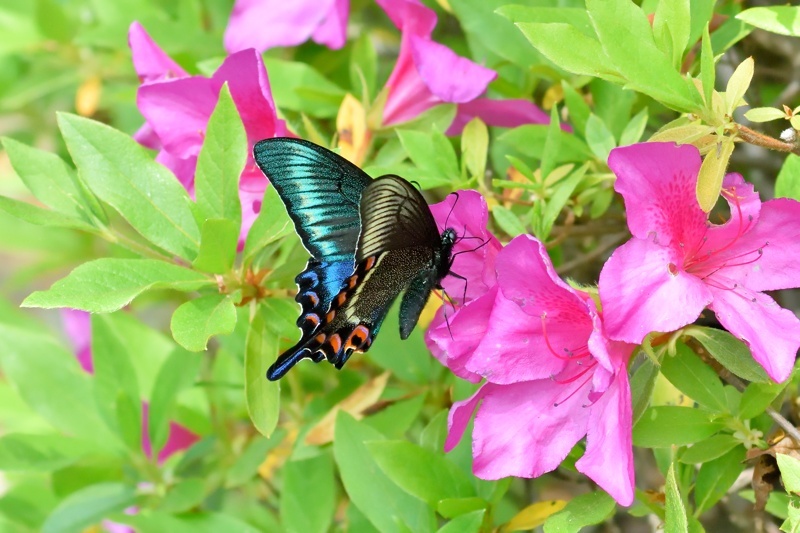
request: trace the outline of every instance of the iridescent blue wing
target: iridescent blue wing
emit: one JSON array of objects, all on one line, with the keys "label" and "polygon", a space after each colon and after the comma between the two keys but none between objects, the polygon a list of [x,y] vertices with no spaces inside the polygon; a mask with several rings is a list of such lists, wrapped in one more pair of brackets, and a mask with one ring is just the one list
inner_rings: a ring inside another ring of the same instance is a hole
[{"label": "iridescent blue wing", "polygon": [[314,330],[327,310],[334,295],[338,293],[345,278],[353,273],[355,266],[354,258],[360,227],[359,205],[362,192],[372,179],[352,163],[324,148],[304,140],[291,138],[273,138],[259,141],[254,148],[255,161],[274,187],[285,205],[304,246],[312,257],[305,269],[296,278],[299,289],[296,299],[303,308],[297,323],[306,338]]},{"label": "iridescent blue wing", "polygon": [[304,245],[314,259],[321,261],[353,260],[360,229],[360,202],[362,191],[373,181],[368,175],[344,158],[324,148],[304,140],[289,138],[272,138],[258,142],[254,148],[254,157],[257,164],[273,185],[286,206],[287,210]]}]

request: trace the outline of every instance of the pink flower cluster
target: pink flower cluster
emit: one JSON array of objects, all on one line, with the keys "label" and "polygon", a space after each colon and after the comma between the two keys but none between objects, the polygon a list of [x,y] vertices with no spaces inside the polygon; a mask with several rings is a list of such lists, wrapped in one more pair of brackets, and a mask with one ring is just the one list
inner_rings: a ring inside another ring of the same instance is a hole
[{"label": "pink flower cluster", "polygon": [[508,476],[536,477],[557,467],[581,438],[586,437],[585,453],[574,465],[623,505],[631,505],[635,493],[631,444],[631,404],[627,365],[634,349],[650,332],[672,332],[695,321],[706,307],[714,311],[721,324],[750,347],[755,359],[776,382],[789,378],[800,343],[800,321],[792,312],[782,308],[762,291],[800,286],[800,202],[783,198],[761,203],[753,188],[737,174],[726,175],[721,192],[731,211],[724,224],[711,224],[697,203],[695,191],[701,160],[696,148],[665,143],[645,143],[613,150],[608,164],[617,176],[615,188],[625,200],[632,239],[614,252],[602,270],[597,295],[574,288],[557,277],[543,244],[524,234],[503,247],[486,231],[487,209],[481,197],[470,190],[431,208],[439,224],[455,228],[461,237],[460,247],[469,242],[485,243],[474,253],[456,256],[452,271],[467,280],[449,277],[444,289],[459,302],[454,312],[445,304],[428,329],[426,340],[433,354],[458,376],[482,385],[471,398],[456,403],[451,410],[446,450],[459,442],[474,412],[473,468],[477,476],[493,480]]}]

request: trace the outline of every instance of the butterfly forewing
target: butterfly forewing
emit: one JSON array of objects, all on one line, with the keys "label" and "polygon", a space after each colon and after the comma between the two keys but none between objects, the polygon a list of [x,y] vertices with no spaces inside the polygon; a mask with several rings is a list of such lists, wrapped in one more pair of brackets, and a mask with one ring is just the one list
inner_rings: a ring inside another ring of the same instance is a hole
[{"label": "butterfly forewing", "polygon": [[398,176],[388,175],[375,180],[364,189],[361,202],[361,233],[359,237],[356,258],[357,262],[386,251],[418,247],[427,247],[433,250],[439,246],[440,238],[435,222],[429,208],[421,194],[408,182]]},{"label": "butterfly forewing", "polygon": [[276,189],[285,205],[299,235],[305,247],[314,258],[320,261],[352,260],[357,243],[360,227],[360,200],[362,191],[373,180],[356,166],[332,152],[307,141],[288,138],[274,138],[261,141],[255,145],[254,152],[255,161]]}]

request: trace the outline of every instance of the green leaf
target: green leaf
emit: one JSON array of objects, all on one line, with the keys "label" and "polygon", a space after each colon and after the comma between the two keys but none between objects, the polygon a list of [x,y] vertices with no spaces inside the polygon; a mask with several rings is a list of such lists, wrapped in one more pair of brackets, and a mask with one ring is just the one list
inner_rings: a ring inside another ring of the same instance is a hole
[{"label": "green leaf", "polygon": [[197,290],[206,286],[216,286],[215,282],[201,274],[176,265],[153,259],[136,259],[102,258],[80,265],[64,278],[56,282],[47,291],[36,291],[25,299],[21,305],[25,307],[60,308],[64,307],[99,313],[113,312],[125,306],[141,293],[151,289],[170,289],[187,292]]},{"label": "green leaf", "polygon": [[92,396],[91,379],[78,365],[75,355],[68,351],[41,328],[37,330],[27,330],[4,322],[0,326],[0,337],[5,342],[0,354],[0,364],[4,377],[30,407],[61,432],[73,436],[91,436],[99,442],[107,443],[106,448],[113,452],[118,451],[118,442],[113,434],[109,432],[97,412]]},{"label": "green leaf", "polygon": [[719,198],[723,180],[727,168],[729,160],[734,148],[734,141],[729,137],[724,137],[704,156],[698,176],[696,188],[696,194],[699,205],[704,212],[709,213]]},{"label": "green leaf", "polygon": [[574,7],[556,7],[534,6],[516,5],[512,4],[500,7],[494,12],[515,23],[524,22],[553,23],[564,23],[569,24],[580,30],[586,37],[596,38],[596,34],[587,13],[585,9]]},{"label": "green leaf", "polygon": [[800,494],[800,460],[785,454],[779,453],[775,455],[781,473],[781,477],[787,491],[797,494]]},{"label": "green leaf", "polygon": [[282,60],[272,57],[263,59],[270,76],[270,83],[273,96],[278,108],[301,112],[317,118],[331,118],[336,116],[341,102],[345,95],[345,91],[305,63]]},{"label": "green leaf", "polygon": [[728,115],[732,115],[733,111],[741,105],[744,105],[743,98],[752,80],[754,72],[754,61],[752,57],[748,57],[738,65],[734,72],[729,79],[726,88],[726,92],[725,96],[727,105],[726,110]]},{"label": "green leaf", "polygon": [[120,483],[101,483],[81,489],[69,495],[53,511],[42,526],[42,533],[54,533],[79,531],[99,521],[107,515],[124,509],[136,503],[136,493],[134,488]]},{"label": "green leaf", "polygon": [[437,533],[480,533],[486,512],[485,510],[479,510],[469,513],[460,515],[449,522],[439,529]]},{"label": "green leaf", "polygon": [[771,107],[757,107],[751,109],[744,113],[745,118],[746,118],[752,122],[761,123],[786,118],[786,113],[782,110]]},{"label": "green leaf", "polygon": [[492,216],[499,227],[512,238],[527,232],[525,226],[512,211],[500,205],[497,205],[492,208]]},{"label": "green leaf", "polygon": [[426,133],[418,131],[398,129],[397,134],[408,155],[415,165],[424,173],[448,183],[457,179],[460,174],[455,152],[450,142],[444,134],[434,131]]},{"label": "green leaf", "polygon": [[660,50],[670,57],[674,68],[680,70],[684,51],[689,41],[690,31],[690,0],[660,0],[655,11],[653,22],[653,31],[655,41]]},{"label": "green leaf", "polygon": [[353,41],[350,56],[349,70],[351,87],[356,95],[360,95],[362,101],[371,101],[376,92],[377,74],[377,53],[368,33],[362,33],[358,38]]},{"label": "green leaf", "polygon": [[192,265],[195,269],[210,273],[223,274],[229,272],[234,264],[239,236],[239,225],[228,219],[206,219],[202,226],[199,252]]},{"label": "green leaf", "polygon": [[742,395],[739,407],[738,416],[742,419],[754,418],[763,413],[766,409],[786,388],[789,383],[788,381],[782,384],[766,383],[752,383],[747,386]]},{"label": "green leaf", "polygon": [[742,443],[729,434],[718,434],[699,442],[686,449],[678,458],[681,463],[688,464],[701,464],[711,461],[720,457]]},{"label": "green leaf", "polygon": [[466,124],[462,133],[461,140],[461,150],[463,162],[470,177],[476,179],[480,182],[484,179],[486,167],[489,139],[488,129],[481,119],[476,117]]},{"label": "green leaf", "polygon": [[209,338],[215,335],[224,335],[232,332],[235,328],[237,319],[236,310],[232,299],[229,295],[219,294],[209,294],[186,302],[179,306],[173,314],[170,326],[174,339],[182,346],[188,350],[194,352],[205,351]]},{"label": "green leaf", "polygon": [[278,354],[278,335],[269,329],[271,309],[270,302],[266,300],[258,309],[251,322],[247,336],[245,352],[245,391],[248,413],[255,427],[262,435],[269,437],[275,429],[278,421],[280,404],[280,387],[279,382],[272,382],[266,379],[267,368],[274,362]]},{"label": "green leaf", "polygon": [[588,167],[588,165],[584,165],[579,168],[570,174],[568,178],[562,180],[555,185],[550,197],[547,201],[540,220],[536,228],[536,237],[543,241],[547,239],[558,216],[571,197],[576,188],[582,181]]},{"label": "green leaf", "polygon": [[294,232],[294,226],[280,197],[274,187],[266,187],[260,211],[247,235],[243,252],[243,261],[245,266],[249,266],[256,254],[273,242],[277,241]]},{"label": "green leaf", "polygon": [[57,118],[67,147],[84,180],[98,197],[113,207],[144,237],[165,250],[188,260],[194,259],[199,243],[199,231],[190,207],[190,201],[186,191],[168,169],[153,160],[147,151],[126,134],[98,122],[73,115],[61,113]]},{"label": "green leaf", "polygon": [[550,121],[548,128],[542,153],[540,169],[542,177],[546,179],[549,178],[551,173],[556,166],[557,155],[560,150],[560,146],[562,138],[557,108],[555,105],[551,110],[550,117]]},{"label": "green leaf", "polygon": [[2,138],[2,144],[16,173],[38,200],[55,211],[75,218],[94,227],[94,221],[98,219],[105,221],[104,215],[96,199],[83,187],[74,170],[55,154],[27,146],[9,138]]},{"label": "green leaf", "polygon": [[635,425],[649,405],[657,378],[661,370],[649,358],[645,358],[639,368],[635,370],[630,380],[632,412],[632,421]]},{"label": "green leaf", "polygon": [[62,434],[48,434],[40,435],[13,433],[0,437],[0,470],[7,472],[47,472],[63,468],[98,450],[88,442],[67,437]]},{"label": "green leaf", "polygon": [[386,440],[379,432],[356,420],[342,410],[337,414],[333,447],[334,455],[344,487],[351,501],[370,521],[379,531],[388,532],[412,531],[417,532],[432,532],[435,528],[435,513],[424,503],[405,492],[386,476],[373,459],[366,442]]},{"label": "green leaf", "polygon": [[152,456],[156,457],[167,441],[169,434],[169,424],[174,414],[178,394],[193,385],[200,368],[202,361],[201,356],[176,348],[161,366],[153,387],[148,409],[148,433],[151,444]]},{"label": "green leaf", "polygon": [[484,510],[488,508],[490,504],[485,499],[478,497],[468,497],[464,498],[453,498],[443,499],[438,502],[436,506],[437,512],[446,518],[452,518],[480,510]]},{"label": "green leaf", "polygon": [[638,446],[658,448],[669,447],[673,445],[685,445],[695,443],[707,438],[715,433],[722,427],[722,423],[711,419],[709,414],[699,409],[677,406],[655,406],[646,410],[633,429],[633,436],[634,444]]},{"label": "green leaf", "polygon": [[703,96],[706,108],[711,109],[712,103],[712,94],[714,90],[715,80],[715,66],[713,50],[712,50],[708,27],[707,26],[703,29],[701,48],[701,72],[700,77],[703,89]]},{"label": "green leaf", "polygon": [[[537,50],[554,63],[564,69],[575,74],[592,76],[615,81],[621,81],[620,75],[617,70],[609,60],[601,45],[597,40],[587,36],[571,24],[567,23],[528,23],[524,22],[516,24],[523,34]],[[570,43],[570,46],[563,46],[563,43]]]},{"label": "green leaf", "polygon": [[776,180],[775,189],[775,197],[781,197],[792,198],[800,201],[800,156],[793,154],[789,154],[783,164]]},{"label": "green leaf", "polygon": [[[538,159],[542,159],[544,145],[550,129],[545,125],[525,125],[510,130],[500,136],[500,140],[510,145],[525,155]],[[573,162],[583,163],[587,159],[592,158],[592,153],[586,144],[574,135],[559,130],[559,151],[554,161],[556,166],[566,163]]]},{"label": "green leaf", "polygon": [[366,423],[382,432],[386,436],[392,438],[402,438],[412,425],[418,420],[425,401],[425,394],[420,394],[406,400],[401,400],[394,403],[365,419]]},{"label": "green leaf", "polygon": [[403,490],[434,507],[440,499],[453,498],[474,497],[475,493],[470,479],[455,465],[443,456],[406,441],[379,441],[366,444],[368,449],[383,472]]},{"label": "green leaf", "polygon": [[[333,461],[329,455],[324,454],[301,461],[289,461],[282,466],[283,482],[280,501],[281,522],[288,532],[309,533],[324,533],[328,531],[332,521],[336,505],[336,496]],[[309,505],[309,495],[313,495],[313,505]]]},{"label": "green leaf", "polygon": [[263,462],[268,453],[282,442],[285,432],[279,429],[268,439],[257,434],[247,445],[243,452],[238,457],[227,473],[225,481],[225,488],[231,488],[245,484],[256,475],[259,467]]},{"label": "green leaf", "polygon": [[601,523],[612,515],[616,507],[615,501],[607,494],[601,491],[596,491],[587,494],[583,494],[575,497],[559,512],[549,517],[544,524],[544,533],[571,533],[580,531],[583,527]]},{"label": "green leaf", "polygon": [[668,471],[665,489],[666,496],[665,509],[665,533],[688,533],[688,523],[686,511],[676,480],[675,468],[674,464],[671,464]]},{"label": "green leaf", "polygon": [[648,110],[645,106],[641,111],[636,114],[625,127],[620,137],[619,146],[625,146],[636,143],[640,141],[647,125],[648,118]]},{"label": "green leaf", "polygon": [[247,137],[237,109],[231,97],[227,82],[220,89],[218,102],[207,124],[203,145],[198,157],[195,178],[195,195],[199,212],[204,219],[227,219],[233,227],[233,232],[238,235],[242,215],[239,197],[239,180],[247,158]]},{"label": "green leaf", "polygon": [[649,22],[640,7],[629,0],[587,0],[586,5],[603,50],[607,56],[613,68],[626,78],[628,87],[646,94],[675,110],[683,112],[691,112],[697,110],[697,102],[692,93],[694,90],[673,66],[672,61],[657,48]]},{"label": "green leaf", "polygon": [[14,217],[31,224],[48,227],[61,227],[75,229],[92,232],[96,232],[96,228],[79,219],[53,211],[40,208],[29,203],[2,196],[0,196],[0,210],[4,211]]},{"label": "green leaf", "polygon": [[752,382],[773,383],[763,369],[753,358],[751,353],[747,346],[727,332],[720,329],[696,326],[692,328],[691,334],[713,357],[727,369],[739,377]]},{"label": "green leaf", "polygon": [[562,80],[561,84],[564,94],[565,100],[569,114],[569,120],[574,127],[576,131],[585,134],[586,124],[591,113],[591,109],[584,99],[566,80]]},{"label": "green leaf", "polygon": [[133,347],[128,345],[115,327],[114,323],[110,317],[99,315],[93,315],[91,320],[92,342],[91,346],[94,378],[94,395],[98,410],[111,429],[116,431],[131,450],[137,452],[141,450],[141,438],[142,424],[141,401],[136,373],[131,361]]},{"label": "green leaf", "polygon": [[746,466],[743,462],[745,458],[745,451],[743,447],[736,447],[717,459],[703,464],[698,473],[695,486],[695,496],[696,516],[699,516],[718,502],[728,491]]},{"label": "green leaf", "polygon": [[167,493],[159,506],[159,510],[163,512],[178,513],[187,511],[201,504],[206,495],[206,480],[199,478],[190,478],[180,481],[170,487]]},{"label": "green leaf", "polygon": [[61,502],[47,519],[42,527],[42,533],[54,533],[79,531],[99,521],[110,514],[124,509],[134,504],[136,500],[134,488],[121,483],[101,483],[84,488],[70,495]]},{"label": "green leaf", "polygon": [[603,162],[607,161],[610,151],[617,146],[614,136],[601,119],[592,113],[587,120],[586,129],[586,141],[593,153]]},{"label": "green leaf", "polygon": [[723,385],[716,373],[709,367],[685,344],[678,343],[675,356],[666,356],[662,362],[661,370],[665,377],[680,391],[703,406],[714,411],[722,413],[726,412],[727,408],[725,403]]},{"label": "green leaf", "polygon": [[798,37],[800,34],[800,7],[780,6],[773,7],[756,7],[744,10],[736,16],[736,18],[763,30],[778,34]]}]

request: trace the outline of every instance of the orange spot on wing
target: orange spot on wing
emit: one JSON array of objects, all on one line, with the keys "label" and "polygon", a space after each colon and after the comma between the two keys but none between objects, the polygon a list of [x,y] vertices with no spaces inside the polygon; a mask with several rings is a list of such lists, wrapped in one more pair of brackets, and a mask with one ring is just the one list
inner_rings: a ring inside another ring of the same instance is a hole
[{"label": "orange spot on wing", "polygon": [[348,277],[347,284],[349,289],[353,289],[356,285],[358,281],[358,276],[354,275],[349,278]]},{"label": "orange spot on wing", "polygon": [[311,301],[311,305],[314,306],[318,305],[319,301],[319,298],[314,292],[306,294]]},{"label": "orange spot on wing", "polygon": [[326,323],[330,323],[332,321],[336,314],[336,310],[332,310],[328,312],[326,316]]},{"label": "orange spot on wing", "polygon": [[325,333],[321,333],[315,337],[314,340],[320,345],[324,343],[326,338],[327,337]]},{"label": "orange spot on wing", "polygon": [[364,265],[365,270],[370,270],[374,265],[376,260],[376,256],[369,256],[365,261],[365,267]]},{"label": "orange spot on wing", "polygon": [[345,343],[345,350],[360,350],[367,341],[371,331],[365,325],[357,325],[348,337]]},{"label": "orange spot on wing", "polygon": [[341,307],[345,302],[347,298],[347,294],[343,291],[338,294],[336,298],[336,303],[337,307]]},{"label": "orange spot on wing", "polygon": [[329,337],[328,342],[332,349],[334,353],[339,353],[342,346],[342,342],[341,338],[338,334],[334,334]]},{"label": "orange spot on wing", "polygon": [[315,326],[319,324],[320,320],[319,316],[313,313],[311,313],[305,316],[305,318],[306,322],[310,322]]}]

